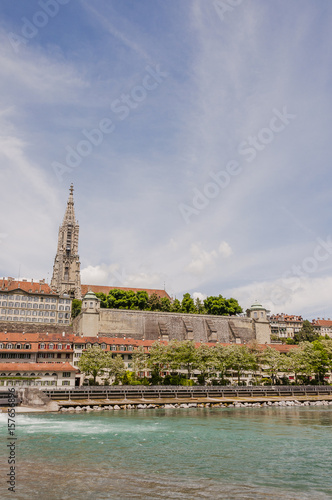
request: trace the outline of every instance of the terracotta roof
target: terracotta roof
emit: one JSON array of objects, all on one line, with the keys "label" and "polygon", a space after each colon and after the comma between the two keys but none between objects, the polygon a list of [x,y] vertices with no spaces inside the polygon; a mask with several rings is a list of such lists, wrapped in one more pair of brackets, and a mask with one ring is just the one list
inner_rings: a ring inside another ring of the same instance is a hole
[{"label": "terracotta roof", "polygon": [[52,295],[58,295],[52,290],[48,284],[41,282],[31,280],[31,281],[20,281],[9,278],[10,279],[6,279],[2,278],[4,279],[0,279],[0,291],[12,291],[16,290],[23,291],[29,293],[40,293]]},{"label": "terracotta roof", "polygon": [[292,349],[297,349],[300,347],[297,345],[279,344],[260,344],[259,347],[263,349],[267,348],[265,347],[270,347],[282,353],[286,353],[288,352]]},{"label": "terracotta roof", "polygon": [[90,291],[97,293],[103,293],[108,295],[109,291],[116,289],[127,291],[131,291],[135,292],[142,291],[146,291],[150,297],[154,292],[159,298],[165,297],[170,299],[170,297],[165,290],[155,289],[138,288],[124,287],[111,286],[95,285],[87,285],[83,284],[81,287],[81,293],[83,297]]},{"label": "terracotta roof", "polygon": [[0,341],[21,342],[43,342],[47,341],[52,342],[73,342],[75,338],[78,338],[73,334],[65,334],[64,336],[60,333],[33,333],[11,332],[0,332]]},{"label": "terracotta roof", "polygon": [[0,372],[11,372],[18,371],[41,372],[39,371],[47,372],[51,371],[56,372],[54,371],[62,372],[66,371],[67,372],[78,372],[78,369],[74,368],[71,364],[67,362],[55,363],[23,363],[18,363],[14,362],[14,363],[9,362],[7,363],[0,363]]},{"label": "terracotta roof", "polygon": [[302,316],[290,315],[285,314],[281,313],[282,314],[275,314],[270,316],[270,320],[273,321],[278,321],[303,322],[303,320]]},{"label": "terracotta roof", "polygon": [[332,327],[332,322],[331,320],[317,319],[312,321],[313,326],[317,326]]}]

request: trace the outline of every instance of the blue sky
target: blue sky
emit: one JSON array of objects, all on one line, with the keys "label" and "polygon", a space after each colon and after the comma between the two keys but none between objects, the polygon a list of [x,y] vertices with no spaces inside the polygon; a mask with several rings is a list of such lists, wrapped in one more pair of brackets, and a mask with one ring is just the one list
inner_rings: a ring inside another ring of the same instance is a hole
[{"label": "blue sky", "polygon": [[188,291],[199,296],[219,294],[236,297],[244,309],[257,299],[273,312],[300,314],[307,318],[332,316],[331,117],[332,86],[331,79],[332,3],[328,0],[276,0],[270,3],[265,0],[89,0],[3,0],[0,4],[0,146],[1,168],[0,275],[50,280],[59,228],[64,212],[70,183],[74,182],[76,214],[80,224],[80,252],[82,279],[84,283],[163,288],[178,298]]}]

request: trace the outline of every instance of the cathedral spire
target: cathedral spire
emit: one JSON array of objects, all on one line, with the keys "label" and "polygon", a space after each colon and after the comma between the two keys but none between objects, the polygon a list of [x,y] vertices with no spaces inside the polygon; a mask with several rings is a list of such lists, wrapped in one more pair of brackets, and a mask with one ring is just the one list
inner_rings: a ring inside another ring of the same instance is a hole
[{"label": "cathedral spire", "polygon": [[65,293],[74,298],[81,298],[80,267],[78,248],[79,226],[75,218],[73,191],[75,190],[72,183],[69,190],[69,196],[65,213],[62,224],[59,229],[58,243],[57,252],[53,268],[53,274],[51,284],[52,288],[61,294]]},{"label": "cathedral spire", "polygon": [[70,191],[69,197],[67,202],[67,206],[63,221],[63,223],[70,223],[75,224],[76,222],[75,217],[74,204],[74,200],[73,196],[74,188],[72,183],[70,186],[69,193]]}]

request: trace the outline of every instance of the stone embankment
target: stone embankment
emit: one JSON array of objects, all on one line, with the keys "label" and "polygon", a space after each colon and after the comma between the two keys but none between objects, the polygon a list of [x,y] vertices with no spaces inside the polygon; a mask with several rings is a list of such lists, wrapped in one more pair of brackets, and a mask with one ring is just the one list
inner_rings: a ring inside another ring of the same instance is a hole
[{"label": "stone embankment", "polygon": [[135,410],[158,409],[177,409],[200,408],[256,408],[279,407],[290,407],[295,406],[299,407],[308,406],[332,406],[332,401],[321,400],[317,401],[305,401],[303,402],[295,400],[296,401],[267,401],[262,403],[258,402],[254,402],[218,403],[185,403],[145,404],[127,404],[101,405],[94,405],[62,407],[60,409],[61,412],[82,412],[110,410],[130,410],[135,409]]}]

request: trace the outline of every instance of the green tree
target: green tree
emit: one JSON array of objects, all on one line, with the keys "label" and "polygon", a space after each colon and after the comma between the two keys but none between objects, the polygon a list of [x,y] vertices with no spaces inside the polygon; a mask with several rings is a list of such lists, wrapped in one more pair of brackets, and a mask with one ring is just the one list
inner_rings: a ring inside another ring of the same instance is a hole
[{"label": "green tree", "polygon": [[206,314],[206,309],[205,311],[204,303],[197,297],[195,301],[195,305],[196,313],[199,314]]},{"label": "green tree", "polygon": [[148,307],[150,311],[160,311],[161,309],[161,304],[160,299],[156,293],[153,293],[149,298],[148,303]]},{"label": "green tree", "polygon": [[139,310],[147,310],[148,308],[149,295],[148,294],[145,290],[141,290],[136,292],[137,299],[137,303]]},{"label": "green tree", "polygon": [[81,311],[82,301],[78,299],[73,299],[72,302],[72,310],[71,315],[73,320]]},{"label": "green tree", "polygon": [[301,347],[290,349],[287,355],[286,360],[286,366],[295,376],[295,383],[298,384],[299,382],[298,376],[302,375],[309,376],[312,372],[312,366],[310,360],[310,356],[308,352],[304,350],[303,345]]},{"label": "green tree", "polygon": [[247,346],[233,345],[230,346],[228,351],[230,367],[236,372],[238,380],[238,384],[240,384],[240,378],[242,374],[246,371],[251,371],[255,369],[256,363],[256,359],[255,355],[250,352]]},{"label": "green tree", "polygon": [[134,373],[135,377],[137,377],[139,372],[145,369],[147,362],[148,357],[145,351],[143,346],[140,346],[132,352],[132,370]]},{"label": "green tree", "polygon": [[171,302],[169,298],[167,297],[162,297],[160,300],[160,310],[164,312],[170,312],[171,310]]},{"label": "green tree", "polygon": [[315,332],[314,328],[311,323],[307,320],[305,320],[300,331],[294,335],[294,339],[296,343],[305,342],[312,342],[318,339],[319,335]]},{"label": "green tree", "polygon": [[276,383],[276,379],[279,371],[287,369],[287,362],[283,359],[283,355],[280,354],[280,352],[273,348],[267,346],[264,350],[260,358],[261,365],[267,369],[267,373],[271,376],[272,382],[274,385]]},{"label": "green tree", "polygon": [[109,350],[107,353],[106,361],[106,365],[105,365],[108,370],[109,375],[114,377],[115,379],[114,384],[118,384],[122,377],[125,375],[126,369],[122,356],[118,354],[113,359],[112,354]]},{"label": "green tree", "polygon": [[172,369],[177,369],[182,368],[186,369],[187,373],[187,378],[190,379],[192,370],[195,368],[196,359],[195,352],[196,351],[194,342],[188,340],[182,341],[172,340],[168,345],[168,361]]},{"label": "green tree", "polygon": [[194,357],[195,357],[194,365],[200,372],[203,383],[205,383],[205,379],[208,377],[210,372],[214,370],[216,366],[216,360],[215,351],[214,347],[210,347],[206,344],[202,344],[197,348],[196,348]]},{"label": "green tree", "polygon": [[98,346],[94,346],[89,348],[83,352],[81,357],[78,362],[78,367],[84,374],[93,376],[93,384],[97,383],[96,382],[96,377],[104,374],[107,367],[108,362],[108,358],[106,352]]},{"label": "green tree", "polygon": [[181,312],[184,313],[195,313],[196,311],[195,304],[193,299],[189,293],[185,293],[182,300],[181,305]]},{"label": "green tree", "polygon": [[242,313],[242,309],[239,305],[237,300],[233,298],[226,299],[221,295],[217,296],[211,296],[204,300],[204,304],[207,314],[216,315],[230,315],[230,316]]},{"label": "green tree", "polygon": [[216,344],[215,348],[213,349],[215,370],[220,373],[223,384],[224,383],[227,370],[231,368],[231,363],[232,359],[231,358],[232,346],[224,346],[220,344]]},{"label": "green tree", "polygon": [[178,299],[174,299],[174,300],[171,305],[170,311],[173,312],[181,312],[181,304],[179,300]]},{"label": "green tree", "polygon": [[157,341],[152,344],[149,351],[149,355],[147,364],[151,369],[153,373],[157,378],[157,379],[161,378],[161,371],[167,366],[169,359],[167,346],[161,342]]},{"label": "green tree", "polygon": [[316,340],[312,342],[305,342],[300,346],[303,346],[304,352],[308,355],[312,369],[312,371],[316,376],[317,381],[320,383],[324,383],[324,377],[331,365],[328,352],[326,348],[322,342]]}]

